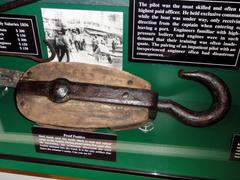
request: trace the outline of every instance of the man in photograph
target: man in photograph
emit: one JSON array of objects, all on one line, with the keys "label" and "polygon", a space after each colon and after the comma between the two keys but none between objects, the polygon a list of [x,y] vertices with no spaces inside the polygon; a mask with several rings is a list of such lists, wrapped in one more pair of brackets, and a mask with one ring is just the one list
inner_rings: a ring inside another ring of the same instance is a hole
[{"label": "man in photograph", "polygon": [[67,29],[66,31],[66,29],[62,28],[58,38],[59,38],[60,43],[61,41],[60,45],[61,43],[60,48],[60,53],[59,62],[61,62],[62,61],[64,56],[66,55],[67,61],[68,63],[70,60],[71,45],[68,37],[66,34]]}]

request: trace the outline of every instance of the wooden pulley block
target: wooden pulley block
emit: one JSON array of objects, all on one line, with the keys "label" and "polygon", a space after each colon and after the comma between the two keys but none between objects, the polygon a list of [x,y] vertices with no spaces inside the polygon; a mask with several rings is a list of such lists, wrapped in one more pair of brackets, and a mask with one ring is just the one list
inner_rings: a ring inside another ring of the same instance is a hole
[{"label": "wooden pulley block", "polygon": [[[217,76],[209,72],[201,71],[193,71],[187,72],[183,71],[179,71],[179,76],[185,79],[197,81],[206,86],[212,95],[213,99],[212,104],[206,111],[193,111],[171,100],[158,99],[157,94],[151,91],[151,87],[149,83],[142,79],[126,72],[101,66],[77,63],[51,63],[40,64],[31,68],[24,73],[12,70],[0,68],[0,86],[17,87],[16,94],[17,107],[22,114],[27,118],[37,123],[50,126],[80,129],[110,128],[116,130],[134,128],[145,124],[150,119],[154,119],[157,111],[166,112],[177,118],[181,122],[187,125],[197,127],[204,127],[215,123],[224,118],[231,106],[231,96],[228,88],[224,81]],[[51,52],[51,56],[45,60],[34,56],[24,55],[16,53],[8,53],[0,52],[0,55],[7,56],[13,56],[31,59],[38,62],[48,62],[54,59],[56,54],[53,44],[47,40],[45,41]],[[0,5],[0,13],[14,8],[39,1],[40,0],[14,0]]]},{"label": "wooden pulley block", "polygon": [[[37,123],[47,125],[71,128],[90,129],[102,128],[107,127],[115,130],[132,128],[140,126],[146,123],[149,119],[149,108],[144,107],[144,105],[136,106],[131,105],[131,103],[121,104],[120,101],[125,99],[131,101],[132,94],[137,92],[128,92],[129,89],[120,89],[123,87],[132,89],[151,90],[150,84],[146,81],[140,78],[126,72],[101,66],[97,65],[92,65],[80,63],[62,63],[52,62],[50,63],[43,63],[31,68],[24,73],[20,79],[17,86],[16,97],[17,106],[20,112],[27,118]],[[85,88],[79,89],[70,88],[69,96],[75,91],[79,91],[76,93],[89,93],[85,99],[76,97],[67,99],[69,100],[62,102],[56,102],[50,97],[53,95],[48,92],[41,94],[41,91],[50,91],[51,85],[47,82],[52,82],[63,79],[71,82],[80,83],[76,85],[87,85],[89,89]],[[119,90],[102,89],[107,87],[120,88]],[[98,87],[89,87],[89,85],[101,85]],[[99,96],[99,99],[95,98],[94,100],[92,96]],[[109,98],[108,95],[109,93],[114,93]],[[29,83],[33,82],[34,84],[30,87]],[[42,82],[40,85],[36,83]]]},{"label": "wooden pulley block", "polygon": [[27,118],[41,125],[85,130],[101,128],[109,128],[115,130],[121,130],[134,128],[142,126],[150,120],[156,117],[157,111],[169,113],[181,122],[187,125],[195,127],[205,127],[215,123],[224,118],[230,108],[231,102],[230,92],[224,81],[217,76],[209,72],[203,71],[194,71],[186,72],[182,70],[179,71],[179,77],[189,80],[193,80],[199,82],[207,87],[213,98],[212,105],[205,111],[193,111],[171,100],[165,99],[158,99],[158,94],[152,92],[150,84],[146,81],[129,73],[115,69],[96,65],[70,62],[70,63],[49,62],[36,65],[24,72],[0,68],[0,86],[16,87],[16,100],[19,111]]}]

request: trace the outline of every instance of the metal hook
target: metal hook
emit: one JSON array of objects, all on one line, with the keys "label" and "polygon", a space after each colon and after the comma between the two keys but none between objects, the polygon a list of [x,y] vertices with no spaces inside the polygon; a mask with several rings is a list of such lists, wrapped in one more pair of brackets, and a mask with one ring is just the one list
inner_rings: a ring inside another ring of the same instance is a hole
[{"label": "metal hook", "polygon": [[40,0],[15,0],[10,2],[9,2],[2,5],[0,5],[0,12],[4,12],[8,10],[12,9],[25,5],[39,1]]},{"label": "metal hook", "polygon": [[51,51],[51,56],[49,58],[45,59],[44,59],[37,57],[29,55],[14,53],[12,53],[0,52],[0,56],[11,56],[25,58],[30,59],[37,62],[41,63],[48,62],[52,61],[55,57],[56,56],[56,52],[54,47],[52,43],[53,42],[51,42],[48,40],[44,40],[44,43],[48,46],[50,51]]},{"label": "metal hook", "polygon": [[203,71],[196,71],[186,72],[180,69],[179,73],[179,77],[184,79],[197,81],[204,85],[208,88],[211,93],[213,98],[213,102],[210,108],[206,111],[201,112],[197,112],[190,110],[175,102],[170,100],[159,100],[157,106],[158,111],[166,112],[176,117],[180,121],[187,125],[198,127],[204,127],[217,122],[223,118],[230,108],[231,101],[231,97],[230,92],[227,86],[222,79],[211,73]]}]

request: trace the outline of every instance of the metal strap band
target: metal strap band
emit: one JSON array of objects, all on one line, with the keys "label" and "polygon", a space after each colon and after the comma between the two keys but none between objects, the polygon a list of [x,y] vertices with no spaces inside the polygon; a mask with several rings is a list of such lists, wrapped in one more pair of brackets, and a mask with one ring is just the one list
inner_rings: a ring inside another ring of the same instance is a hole
[{"label": "metal strap band", "polygon": [[34,95],[45,96],[54,102],[58,103],[62,103],[71,100],[76,100],[97,102],[106,103],[126,105],[146,107],[147,108],[155,109],[156,107],[158,95],[149,90],[141,89],[128,88],[124,87],[119,87],[102,85],[86,83],[72,82],[65,79],[60,78],[52,81],[29,81],[23,80],[18,82],[17,89],[17,93],[29,95]]}]

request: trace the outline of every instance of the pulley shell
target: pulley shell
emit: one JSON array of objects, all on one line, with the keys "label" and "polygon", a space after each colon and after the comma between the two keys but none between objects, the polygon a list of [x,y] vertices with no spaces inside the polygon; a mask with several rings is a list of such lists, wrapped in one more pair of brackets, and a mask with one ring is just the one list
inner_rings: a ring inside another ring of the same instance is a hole
[{"label": "pulley shell", "polygon": [[[16,100],[19,111],[27,118],[39,124],[69,128],[80,129],[110,128],[115,130],[130,129],[128,128],[138,127],[146,123],[149,119],[149,109],[144,107],[136,107],[132,106],[103,103],[72,100],[62,103],[57,103],[53,102],[44,96],[39,96],[26,93],[18,93],[18,87],[16,93]],[[31,68],[24,73],[21,80],[38,81],[51,81],[58,78],[63,78],[75,82],[98,84],[102,85],[122,87],[151,90],[151,86],[148,82],[138,77],[123,71],[102,66],[70,62],[72,63],[64,63],[53,62],[49,63],[43,63]]]}]

